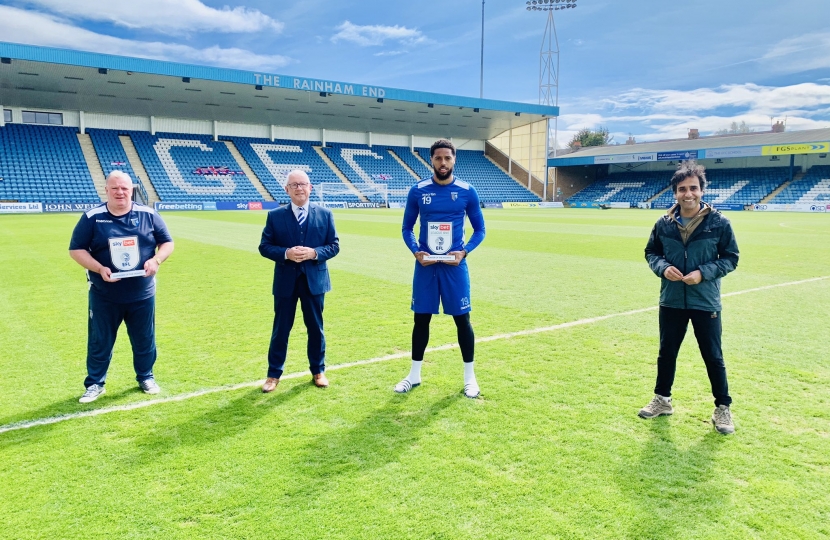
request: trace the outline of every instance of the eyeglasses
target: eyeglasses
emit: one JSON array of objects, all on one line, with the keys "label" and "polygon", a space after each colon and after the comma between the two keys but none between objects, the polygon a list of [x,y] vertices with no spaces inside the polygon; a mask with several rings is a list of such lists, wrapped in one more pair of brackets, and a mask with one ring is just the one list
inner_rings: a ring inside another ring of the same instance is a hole
[{"label": "eyeglasses", "polygon": [[286,184],[289,188],[295,189],[304,188],[311,185],[310,183],[288,183],[290,184]]}]

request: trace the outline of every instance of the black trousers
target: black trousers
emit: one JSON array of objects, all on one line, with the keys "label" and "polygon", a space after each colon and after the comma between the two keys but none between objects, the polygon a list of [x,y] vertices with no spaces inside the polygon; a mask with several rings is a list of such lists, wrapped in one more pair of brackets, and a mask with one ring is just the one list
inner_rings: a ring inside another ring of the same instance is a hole
[{"label": "black trousers", "polygon": [[655,394],[670,398],[676,370],[676,359],[687,330],[689,321],[691,321],[699,348],[706,367],[716,405],[730,405],[732,400],[729,395],[725,365],[722,352],[721,341],[722,330],[721,313],[687,309],[679,309],[659,306],[660,348],[657,362],[658,370]]},{"label": "black trousers", "polygon": [[268,367],[267,376],[278,378],[282,376],[287,353],[289,336],[294,323],[297,303],[299,299],[308,336],[307,349],[309,368],[312,374],[318,374],[325,371],[325,339],[323,327],[324,294],[312,295],[309,289],[306,276],[303,272],[296,280],[295,287],[290,297],[283,298],[274,296],[274,308],[275,314],[268,356]]}]

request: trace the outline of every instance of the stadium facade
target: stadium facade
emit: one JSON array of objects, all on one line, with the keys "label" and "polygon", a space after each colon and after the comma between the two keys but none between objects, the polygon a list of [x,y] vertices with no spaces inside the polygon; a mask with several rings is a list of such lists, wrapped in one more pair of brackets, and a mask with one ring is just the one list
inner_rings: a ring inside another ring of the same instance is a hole
[{"label": "stadium facade", "polygon": [[666,208],[675,202],[668,183],[679,161],[694,159],[705,166],[710,184],[704,199],[721,209],[740,210],[829,212],[830,205],[830,128],[784,133],[778,123],[778,131],[698,138],[696,130],[691,130],[689,139],[585,148],[547,160],[548,165],[556,170],[556,182],[551,191],[556,199],[574,207],[621,207]]},{"label": "stadium facade", "polygon": [[[557,107],[431,93],[263,72],[253,72],[0,42],[0,200],[7,211],[25,211],[36,208],[78,210],[102,199],[103,178],[109,170],[123,169],[139,181],[141,198],[164,208],[199,209],[224,208],[267,208],[288,201],[282,185],[286,171],[296,168],[307,170],[328,204],[346,206],[400,205],[415,179],[430,174],[428,148],[436,138],[450,138],[459,149],[457,175],[476,185],[485,203],[517,202],[537,203],[544,192],[546,138],[525,139],[520,131],[539,132],[559,112]],[[515,132],[516,145],[503,150],[488,141]],[[513,160],[512,154],[526,154],[527,160]]]},{"label": "stadium facade", "polygon": [[164,209],[265,209],[288,201],[282,185],[287,171],[298,168],[308,171],[323,203],[349,207],[400,206],[411,184],[430,173],[428,148],[436,138],[451,138],[459,149],[456,174],[475,185],[487,206],[542,206],[667,208],[674,200],[667,184],[678,161],[693,158],[707,166],[710,184],[705,200],[723,209],[830,211],[830,129],[699,138],[692,129],[689,139],[587,148],[556,157],[547,156],[547,122],[559,114],[558,107],[432,93],[272,73],[246,71],[0,42],[0,212],[78,211],[102,200],[104,177],[112,169],[122,169],[138,180],[140,199]]}]

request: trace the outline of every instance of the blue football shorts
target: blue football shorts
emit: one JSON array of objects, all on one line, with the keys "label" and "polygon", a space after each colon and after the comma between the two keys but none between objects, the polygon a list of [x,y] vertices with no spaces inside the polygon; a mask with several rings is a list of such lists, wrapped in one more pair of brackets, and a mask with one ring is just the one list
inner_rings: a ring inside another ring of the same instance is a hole
[{"label": "blue football shorts", "polygon": [[413,280],[412,309],[415,313],[439,314],[439,301],[443,308],[444,313],[448,315],[462,315],[471,311],[469,274],[466,261],[462,260],[458,266],[453,266],[442,263],[438,263],[428,266],[423,266],[416,260]]}]

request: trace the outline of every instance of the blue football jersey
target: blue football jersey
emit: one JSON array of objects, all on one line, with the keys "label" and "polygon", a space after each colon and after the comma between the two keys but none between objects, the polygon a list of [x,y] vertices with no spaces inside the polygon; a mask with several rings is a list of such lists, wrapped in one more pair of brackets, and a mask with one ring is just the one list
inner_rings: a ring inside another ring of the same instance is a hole
[{"label": "blue football jersey", "polygon": [[[403,238],[412,253],[422,251],[438,255],[463,250],[470,252],[482,242],[485,236],[485,226],[478,195],[474,187],[469,184],[454,177],[451,183],[444,185],[438,184],[431,178],[423,180],[411,188],[408,194],[402,227]],[[465,215],[469,218],[474,231],[468,243],[464,243]],[[414,233],[414,225],[420,216],[420,230],[417,240]]]}]

